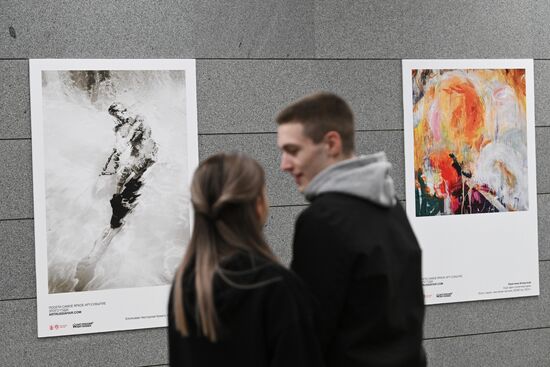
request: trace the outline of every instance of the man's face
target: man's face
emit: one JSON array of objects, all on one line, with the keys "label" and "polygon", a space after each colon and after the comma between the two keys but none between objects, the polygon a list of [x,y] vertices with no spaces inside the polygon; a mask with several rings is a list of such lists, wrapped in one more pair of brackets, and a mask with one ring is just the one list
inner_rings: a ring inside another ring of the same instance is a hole
[{"label": "man's face", "polygon": [[280,166],[281,170],[288,172],[292,175],[301,193],[316,175],[330,164],[328,153],[328,147],[326,143],[322,141],[318,144],[314,143],[312,139],[304,135],[304,128],[302,124],[298,122],[290,122],[278,126],[277,144],[282,153]]},{"label": "man's face", "polygon": [[115,122],[122,123],[126,123],[130,121],[130,117],[129,113],[125,110],[123,111],[118,111],[112,114],[112,115],[115,119]]}]

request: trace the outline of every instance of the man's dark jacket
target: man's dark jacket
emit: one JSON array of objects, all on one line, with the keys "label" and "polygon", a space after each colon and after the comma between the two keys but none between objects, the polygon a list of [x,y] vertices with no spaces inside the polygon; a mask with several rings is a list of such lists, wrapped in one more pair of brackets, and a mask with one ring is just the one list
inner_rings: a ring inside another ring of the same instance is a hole
[{"label": "man's dark jacket", "polygon": [[311,204],[297,219],[291,268],[304,280],[317,299],[320,317],[319,332],[327,366],[347,367],[360,366],[409,367],[426,366],[426,359],[422,344],[422,333],[424,313],[424,302],[421,278],[421,251],[402,206],[396,202],[392,181],[388,173],[391,166],[386,160],[383,153],[346,160],[319,173],[304,192]]}]

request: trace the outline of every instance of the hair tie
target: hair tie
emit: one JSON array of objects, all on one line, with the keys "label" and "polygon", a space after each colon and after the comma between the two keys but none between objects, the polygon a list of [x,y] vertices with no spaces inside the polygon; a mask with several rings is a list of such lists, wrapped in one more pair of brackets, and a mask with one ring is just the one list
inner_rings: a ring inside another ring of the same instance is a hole
[{"label": "hair tie", "polygon": [[208,212],[207,217],[210,219],[214,221],[215,221],[219,219],[219,210],[212,210],[212,209]]},{"label": "hair tie", "polygon": [[210,208],[199,207],[198,205],[193,205],[194,210],[196,214],[199,214],[205,218],[214,221],[218,219],[219,217],[219,213],[215,211]]}]

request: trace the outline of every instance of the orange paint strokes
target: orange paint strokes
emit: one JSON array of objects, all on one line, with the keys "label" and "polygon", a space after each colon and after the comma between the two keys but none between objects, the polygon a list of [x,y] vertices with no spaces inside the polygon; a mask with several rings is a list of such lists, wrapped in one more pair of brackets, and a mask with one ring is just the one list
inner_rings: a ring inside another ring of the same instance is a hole
[{"label": "orange paint strokes", "polygon": [[525,73],[525,69],[507,69],[504,71],[506,75],[506,80],[509,85],[513,87],[516,92],[518,98],[526,99],[526,88]]},{"label": "orange paint strokes", "polygon": [[429,100],[429,101],[433,101],[435,97],[435,93],[436,93],[435,87],[431,86],[425,93],[425,98]]},{"label": "orange paint strokes", "polygon": [[[421,174],[426,185],[425,194],[445,198],[446,214],[456,213],[461,210],[462,180],[449,155],[452,152],[463,171],[476,177],[477,171],[482,166],[478,165],[481,150],[509,129],[521,124],[526,112],[526,85],[524,69],[452,69],[448,70],[432,70],[428,73],[420,70],[412,76],[415,83],[415,96],[423,95],[414,105],[414,158],[415,174]],[[499,162],[492,167],[493,172],[500,175],[506,187],[517,187],[519,180],[507,166],[505,161]]]},{"label": "orange paint strokes", "polygon": [[432,149],[433,143],[433,137],[428,120],[428,115],[429,109],[435,97],[435,89],[433,86],[426,90],[423,100],[427,102],[414,106],[414,111],[420,108],[424,108],[420,111],[421,118],[414,130],[414,159],[415,170],[420,170],[423,166],[424,160],[429,151]]},{"label": "orange paint strokes", "polygon": [[423,165],[424,159],[432,144],[432,137],[430,132],[429,125],[425,118],[416,126],[414,133],[414,158],[415,170],[421,169]]},{"label": "orange paint strokes", "polygon": [[500,71],[506,76],[503,78],[507,84],[511,86],[515,90],[517,100],[521,108],[523,113],[526,113],[526,90],[525,69],[508,69]]},{"label": "orange paint strokes", "polygon": [[495,166],[501,173],[504,177],[509,188],[514,189],[517,183],[517,178],[504,162],[503,162],[499,160],[495,161]]},{"label": "orange paint strokes", "polygon": [[485,110],[482,99],[478,95],[474,86],[468,81],[458,77],[454,77],[443,82],[441,86],[441,90],[444,94],[440,100],[439,108],[447,112],[448,120],[448,128],[447,133],[450,141],[463,145],[463,143],[479,152],[484,126],[484,118]]}]

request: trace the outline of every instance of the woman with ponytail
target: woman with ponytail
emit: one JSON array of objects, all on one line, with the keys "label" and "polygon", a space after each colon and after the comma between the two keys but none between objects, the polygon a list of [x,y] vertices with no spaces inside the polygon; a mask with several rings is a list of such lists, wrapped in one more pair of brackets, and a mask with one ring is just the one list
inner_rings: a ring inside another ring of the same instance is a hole
[{"label": "woman with ponytail", "polygon": [[200,164],[194,175],[191,187],[191,199],[194,210],[194,224],[191,238],[182,262],[176,273],[169,304],[169,353],[171,366],[239,367],[286,366],[322,366],[321,355],[313,324],[312,310],[308,296],[300,280],[280,264],[265,241],[262,230],[267,218],[268,209],[263,168],[255,161],[243,154],[216,154]]}]

